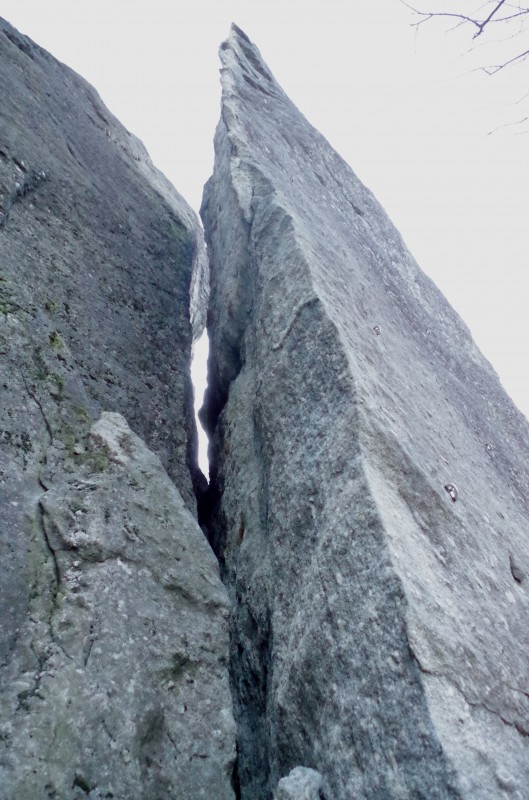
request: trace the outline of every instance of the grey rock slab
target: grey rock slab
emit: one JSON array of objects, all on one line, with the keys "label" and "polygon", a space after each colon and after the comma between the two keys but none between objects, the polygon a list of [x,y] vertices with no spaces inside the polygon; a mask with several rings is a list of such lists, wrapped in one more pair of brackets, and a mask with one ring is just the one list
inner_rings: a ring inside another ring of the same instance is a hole
[{"label": "grey rock slab", "polygon": [[39,498],[32,525],[39,529],[47,551],[33,547],[31,572],[27,576],[31,589],[28,616],[18,632],[16,651],[3,671],[1,696],[0,783],[4,800],[69,800],[80,797],[157,800],[165,798],[234,800],[231,780],[235,755],[235,734],[227,667],[228,649],[227,596],[218,573],[218,564],[196,522],[156,455],[132,432],[121,415],[105,412],[77,448],[83,452]]},{"label": "grey rock slab", "polygon": [[[116,120],[85,81],[7,23],[0,20],[0,504],[0,794],[3,800],[71,800],[75,798],[232,798],[231,773],[234,756],[234,731],[228,682],[226,600],[215,561],[195,520],[196,438],[189,367],[193,334],[201,330],[207,264],[202,233],[196,216],[168,181],[155,169],[141,143]],[[92,428],[102,412],[119,412],[129,421],[108,414]]]},{"label": "grey rock slab", "polygon": [[[98,417],[102,410],[116,410],[126,417],[134,430],[158,453],[189,507],[195,509],[191,476],[196,444],[189,365],[192,341],[191,312],[197,335],[204,320],[196,288],[190,309],[190,291],[194,272],[199,276],[205,272],[206,256],[200,224],[188,205],[151,162],[143,145],[117,121],[87,82],[4,21],[0,20],[0,61],[2,76],[0,103],[0,367],[3,394],[1,432],[18,449],[20,430],[31,426],[34,407],[42,418],[42,441],[52,436],[68,448],[72,435]],[[33,448],[38,449],[34,429],[31,433]]]},{"label": "grey rock slab", "polygon": [[202,211],[211,262],[209,391],[202,415],[213,437],[210,493],[202,511],[210,540],[220,558],[231,601],[231,674],[239,736],[239,777],[242,800],[270,800],[279,779],[301,763],[318,770],[333,800],[405,798],[492,800],[529,797],[529,578],[528,499],[529,429],[463,324],[431,281],[422,273],[380,205],[350,169],[288,99],[245,34],[235,27],[221,49],[223,94],[213,175],[206,187]]}]

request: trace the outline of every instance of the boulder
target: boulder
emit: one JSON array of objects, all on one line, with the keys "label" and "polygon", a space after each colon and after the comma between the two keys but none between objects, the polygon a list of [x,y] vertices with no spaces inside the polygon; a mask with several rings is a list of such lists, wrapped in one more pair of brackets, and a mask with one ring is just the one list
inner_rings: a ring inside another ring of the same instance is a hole
[{"label": "boulder", "polygon": [[321,791],[322,779],[320,774],[316,771],[309,768],[301,767],[297,767],[292,770],[288,776],[280,780],[273,800],[322,800],[323,795]]},{"label": "boulder", "polygon": [[0,703],[2,724],[0,772],[3,798],[7,800],[71,800],[88,796],[118,800],[176,798],[233,800],[232,774],[235,757],[235,735],[227,668],[227,596],[219,577],[217,562],[195,520],[159,460],[130,429],[122,415],[104,412],[86,439],[75,444],[78,452],[66,466],[61,458],[62,474],[39,498],[28,524],[40,535],[41,547],[31,543],[32,581],[26,621],[17,633],[17,649],[3,669]]},{"label": "boulder", "polygon": [[0,59],[2,79],[0,162],[0,524],[0,598],[0,795],[7,800],[72,800],[77,797],[158,800],[169,797],[233,799],[234,732],[227,669],[227,605],[216,562],[196,522],[195,487],[199,487],[190,370],[191,342],[203,322],[203,302],[207,264],[201,229],[192,210],[151,163],[143,146],[116,120],[86,82],[8,24],[0,20]]},{"label": "boulder", "polygon": [[210,384],[203,415],[213,439],[212,487],[201,511],[231,598],[231,669],[238,737],[241,800],[269,800],[280,778],[299,764],[309,764],[322,775],[324,792],[335,800],[405,798],[495,800],[527,797],[529,782],[529,550],[528,537],[529,429],[463,324],[431,281],[422,273],[377,200],[289,100],[246,35],[235,26],[221,49],[223,94],[213,175],[206,187],[202,211],[211,263]]}]

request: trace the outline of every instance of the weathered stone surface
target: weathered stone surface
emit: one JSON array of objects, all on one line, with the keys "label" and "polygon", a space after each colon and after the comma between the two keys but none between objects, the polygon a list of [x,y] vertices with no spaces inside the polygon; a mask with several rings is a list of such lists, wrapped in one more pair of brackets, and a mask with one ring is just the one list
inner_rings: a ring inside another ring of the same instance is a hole
[{"label": "weathered stone surface", "polygon": [[233,800],[231,777],[235,755],[235,736],[228,679],[227,595],[219,577],[217,562],[198,526],[158,459],[130,429],[122,416],[105,412],[92,428],[89,439],[75,445],[80,454],[62,466],[61,475],[41,497],[29,524],[40,534],[41,548],[32,542],[31,558],[33,571],[27,622],[18,634],[16,651],[3,669],[1,698],[0,783],[4,800],[69,800],[80,797],[158,800],[165,798]]},{"label": "weathered stone surface", "polygon": [[320,774],[314,770],[302,767],[297,767],[292,770],[288,776],[280,780],[273,800],[321,800],[322,795],[321,793],[322,779]]},{"label": "weathered stone surface", "polygon": [[[114,119],[88,84],[6,23],[0,21],[0,380],[0,598],[0,794],[3,800],[71,800],[75,798],[232,798],[230,772],[235,752],[226,667],[227,629],[225,598],[214,560],[193,517],[197,509],[193,491],[195,435],[189,367],[192,333],[189,302],[200,303],[201,282],[191,280],[206,269],[202,236],[194,213],[151,163],[142,145]],[[87,444],[90,427],[103,411],[121,412],[155,455],[116,417],[104,417]]]},{"label": "weathered stone surface", "polygon": [[374,197],[288,100],[245,35],[235,28],[221,49],[223,96],[213,176],[205,191],[203,212],[212,270],[210,389],[204,416],[214,436],[209,516],[209,536],[221,559],[233,607],[231,622],[231,671],[239,738],[239,776],[242,800],[269,800],[279,779],[300,763],[321,772],[324,796],[333,800],[407,798],[493,800],[529,797],[529,651],[528,428],[456,314],[420,270]]},{"label": "weathered stone surface", "polygon": [[[101,410],[120,410],[137,433],[159,454],[190,508],[195,508],[189,469],[194,467],[195,438],[189,372],[191,337],[189,293],[194,262],[202,268],[205,257],[199,225],[191,209],[152,164],[142,144],[112,116],[89,84],[10,26],[0,20],[0,62],[2,66],[0,166],[0,348],[3,375],[2,436],[8,450],[13,443],[21,459],[31,457],[20,447],[22,430],[30,433],[34,461],[39,440],[48,445],[49,435],[68,446],[72,431],[98,417]],[[11,415],[17,408],[18,426]]]}]

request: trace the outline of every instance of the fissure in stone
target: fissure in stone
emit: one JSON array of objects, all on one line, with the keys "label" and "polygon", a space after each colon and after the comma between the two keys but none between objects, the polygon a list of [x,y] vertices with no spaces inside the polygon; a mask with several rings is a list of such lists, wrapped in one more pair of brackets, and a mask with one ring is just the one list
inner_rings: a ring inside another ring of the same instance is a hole
[{"label": "fissure in stone", "polygon": [[[0,783],[5,800],[78,799],[352,800],[401,799],[525,800],[529,778],[527,469],[529,430],[461,321],[417,265],[375,198],[284,94],[253,44],[235,25],[222,48],[222,112],[215,138],[215,166],[201,205],[205,236],[193,212],[84,81],[2,20],[0,30],[3,90],[0,114],[0,351],[3,393],[0,409],[0,585],[4,609],[0,626]],[[201,416],[211,440],[210,484],[199,471],[190,372],[192,342],[205,325],[211,344],[208,390]]]}]

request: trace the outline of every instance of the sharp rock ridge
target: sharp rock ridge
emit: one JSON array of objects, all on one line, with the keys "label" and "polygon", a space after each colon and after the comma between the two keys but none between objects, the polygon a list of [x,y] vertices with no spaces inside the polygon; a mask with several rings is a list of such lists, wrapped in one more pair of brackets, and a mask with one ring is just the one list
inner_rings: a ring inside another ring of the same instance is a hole
[{"label": "sharp rock ridge", "polygon": [[211,269],[209,389],[203,414],[213,437],[211,483],[204,515],[231,600],[231,676],[238,733],[238,774],[242,800],[268,800],[281,777],[302,765],[321,775],[321,796],[336,798],[523,798],[529,784],[528,599],[526,580],[529,555],[526,536],[529,435],[526,421],[510,401],[461,320],[416,263],[379,203],[283,93],[247,36],[234,26],[221,50],[223,94],[213,175],[206,187],[202,209]]}]

